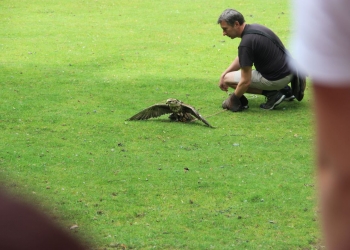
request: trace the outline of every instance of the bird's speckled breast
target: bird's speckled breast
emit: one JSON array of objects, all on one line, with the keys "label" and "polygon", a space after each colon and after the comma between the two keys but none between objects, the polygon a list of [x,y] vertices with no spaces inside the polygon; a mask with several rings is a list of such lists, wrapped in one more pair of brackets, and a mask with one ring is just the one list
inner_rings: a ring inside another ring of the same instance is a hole
[{"label": "bird's speckled breast", "polygon": [[176,113],[180,112],[182,108],[181,109],[181,105],[175,105],[169,104],[170,109],[174,112]]}]

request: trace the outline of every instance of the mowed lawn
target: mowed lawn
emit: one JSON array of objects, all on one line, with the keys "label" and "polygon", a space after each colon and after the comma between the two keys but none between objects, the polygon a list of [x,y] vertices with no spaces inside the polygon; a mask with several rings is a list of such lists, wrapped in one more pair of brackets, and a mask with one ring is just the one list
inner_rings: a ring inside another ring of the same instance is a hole
[{"label": "mowed lawn", "polygon": [[[314,174],[314,140],[312,94],[309,81],[303,102],[284,102],[272,111],[261,110],[258,106],[266,100],[262,96],[248,95],[250,109],[242,113],[222,112],[221,103],[228,96],[217,87],[220,75],[237,55],[238,39],[232,40],[222,35],[217,19],[225,8],[236,8],[245,15],[247,23],[261,23],[275,31],[288,48],[291,34],[291,12],[288,0],[268,1],[247,0],[243,2],[221,1],[170,1],[80,0],[72,1],[26,0],[17,2],[6,0],[0,2],[0,78],[2,86],[0,93],[0,174],[3,185],[36,205],[75,236],[89,243],[92,249],[314,249],[319,246],[320,236]],[[195,107],[215,128],[209,128],[200,122],[182,123],[170,122],[166,115],[145,121],[125,121],[130,117],[143,109],[156,103],[163,103],[169,98],[176,98]]]}]

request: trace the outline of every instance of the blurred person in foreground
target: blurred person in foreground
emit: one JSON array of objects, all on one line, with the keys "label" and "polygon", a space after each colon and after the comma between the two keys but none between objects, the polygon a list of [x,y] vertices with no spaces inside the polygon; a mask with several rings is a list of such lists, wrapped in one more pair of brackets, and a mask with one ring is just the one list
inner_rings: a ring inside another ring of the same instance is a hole
[{"label": "blurred person in foreground", "polygon": [[294,26],[295,33],[292,40],[292,54],[295,60],[295,65],[309,75],[312,81],[315,105],[317,145],[317,168],[318,188],[323,232],[327,249],[336,250],[350,249],[350,0],[310,0],[306,1],[293,0],[293,15],[292,22]]},{"label": "blurred person in foreground", "polygon": [[52,222],[43,212],[38,210],[28,203],[13,197],[13,196],[4,191],[2,187],[0,187],[0,249],[3,250],[77,250],[89,249],[72,236],[59,227],[56,223]]}]

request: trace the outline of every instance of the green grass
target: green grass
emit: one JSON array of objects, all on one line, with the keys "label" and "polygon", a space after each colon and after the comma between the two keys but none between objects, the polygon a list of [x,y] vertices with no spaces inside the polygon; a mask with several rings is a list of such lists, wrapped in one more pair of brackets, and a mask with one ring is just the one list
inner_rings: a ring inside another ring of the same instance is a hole
[{"label": "green grass", "polygon": [[[0,54],[0,76],[2,87],[0,94],[0,173],[4,182],[15,192],[23,193],[54,217],[65,227],[78,224],[77,236],[88,239],[93,248],[100,249],[108,248],[151,249],[314,249],[320,237],[317,219],[314,186],[312,94],[308,86],[303,102],[282,103],[275,111],[267,112],[258,108],[265,98],[248,94],[250,109],[242,113],[221,112],[221,102],[228,96],[217,87],[219,76],[236,55],[239,41],[224,38],[216,21],[222,10],[229,7],[238,8],[245,16],[248,23],[262,23],[273,29],[287,45],[290,36],[289,7],[287,0],[263,2],[253,0],[245,1],[234,6],[228,1],[114,1],[110,0],[88,1],[55,1],[41,0],[21,1],[18,5],[7,0],[0,2]],[[198,122],[187,124],[169,122],[166,116],[146,121],[124,121],[141,110],[171,97],[179,99],[196,107],[216,129],[211,129]]]}]

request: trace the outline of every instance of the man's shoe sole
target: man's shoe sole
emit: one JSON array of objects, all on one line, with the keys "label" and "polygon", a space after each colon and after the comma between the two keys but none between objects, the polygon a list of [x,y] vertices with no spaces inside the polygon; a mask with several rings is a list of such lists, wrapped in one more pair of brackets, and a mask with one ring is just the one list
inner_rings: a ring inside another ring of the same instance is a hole
[{"label": "man's shoe sole", "polygon": [[289,102],[294,100],[295,98],[295,97],[293,94],[292,96],[286,97],[285,98],[283,101],[285,101]]},{"label": "man's shoe sole", "polygon": [[[248,109],[249,107],[249,105],[245,105],[247,106],[241,106],[243,107],[242,111]],[[222,108],[227,110],[231,110],[226,106],[222,105]]]}]

